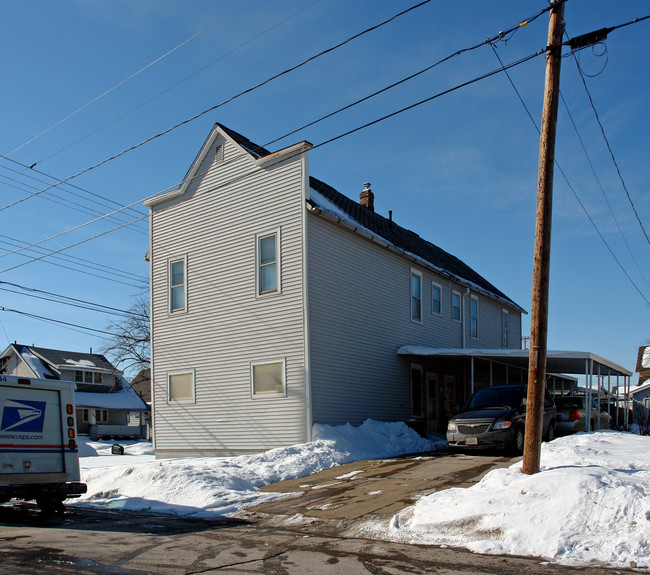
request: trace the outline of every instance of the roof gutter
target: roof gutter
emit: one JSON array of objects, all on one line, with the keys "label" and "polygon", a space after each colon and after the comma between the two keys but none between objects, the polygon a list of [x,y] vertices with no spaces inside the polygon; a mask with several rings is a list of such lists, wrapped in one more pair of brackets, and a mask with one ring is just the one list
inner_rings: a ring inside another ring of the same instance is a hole
[{"label": "roof gutter", "polygon": [[433,265],[420,257],[414,255],[375,235],[370,233],[363,228],[357,227],[342,219],[318,207],[308,200],[306,204],[309,211],[343,227],[397,254],[418,265],[434,272],[458,283],[491,299],[498,301],[503,305],[527,315],[527,311],[522,308],[513,302],[502,298],[494,294],[443,269]]}]

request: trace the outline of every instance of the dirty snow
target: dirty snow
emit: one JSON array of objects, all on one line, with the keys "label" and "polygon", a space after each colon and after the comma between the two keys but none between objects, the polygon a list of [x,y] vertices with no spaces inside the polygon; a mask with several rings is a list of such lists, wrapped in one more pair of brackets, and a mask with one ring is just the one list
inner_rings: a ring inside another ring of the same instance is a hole
[{"label": "dirty snow", "polygon": [[[531,476],[521,473],[521,463],[489,472],[481,482],[467,489],[449,489],[422,498],[413,506],[404,510],[389,521],[365,524],[364,531],[368,536],[404,542],[465,547],[477,553],[527,555],[572,565],[604,564],[619,567],[650,568],[650,438],[622,432],[604,431],[587,434],[583,433],[542,444],[541,472]],[[86,442],[81,446],[82,479],[88,484],[88,493],[72,505],[207,517],[231,515],[244,508],[287,495],[260,492],[258,487],[281,480],[301,477],[323,469],[361,459],[382,458],[443,447],[421,438],[403,424],[368,421],[361,426],[315,426],[315,439],[311,442],[240,457],[155,460],[149,442],[124,442],[125,456],[112,456],[110,443]]]}]

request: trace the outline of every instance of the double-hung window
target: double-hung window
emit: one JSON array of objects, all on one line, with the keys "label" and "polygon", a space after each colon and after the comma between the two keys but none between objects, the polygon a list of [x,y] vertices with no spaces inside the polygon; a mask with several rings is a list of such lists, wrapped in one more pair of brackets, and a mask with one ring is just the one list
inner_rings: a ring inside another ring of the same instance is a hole
[{"label": "double-hung window", "polygon": [[411,270],[411,318],[413,321],[420,322],[422,321],[422,275],[418,272],[414,270]]},{"label": "double-hung window", "polygon": [[471,316],[471,337],[475,339],[479,338],[479,332],[478,303],[478,298],[475,296],[471,296],[471,304],[470,308]]},{"label": "double-hung window", "polygon": [[509,348],[509,314],[507,310],[502,310],[501,319],[502,317],[502,348]]},{"label": "double-hung window", "polygon": [[432,283],[432,313],[439,315],[443,314],[442,313],[442,289],[440,285]]},{"label": "double-hung window", "polygon": [[279,234],[277,231],[269,234],[257,236],[257,264],[258,268],[257,273],[258,295],[279,292]]},{"label": "double-hung window", "polygon": [[180,258],[182,259],[170,260],[168,272],[169,278],[169,310],[172,312],[186,309],[186,258]]},{"label": "double-hung window", "polygon": [[456,321],[461,321],[461,293],[453,291],[452,294],[452,319]]}]

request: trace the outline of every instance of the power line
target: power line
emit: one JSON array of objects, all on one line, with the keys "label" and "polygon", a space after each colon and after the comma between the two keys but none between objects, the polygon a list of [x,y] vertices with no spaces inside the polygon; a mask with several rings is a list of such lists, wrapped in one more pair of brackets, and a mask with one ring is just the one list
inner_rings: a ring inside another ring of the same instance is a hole
[{"label": "power line", "polygon": [[[615,157],[594,103],[582,71],[578,63],[574,52],[572,52],[583,85],[588,97],[589,101],[609,153],[628,200],[636,218],[642,230],[648,244],[650,244],[650,238],[643,225],[633,201],[630,195]],[[641,21],[637,19],[633,22]],[[650,18],[649,16],[643,19]]]},{"label": "power line", "polygon": [[246,2],[184,41],[183,42],[129,76],[76,110],[11,151],[5,157],[9,156],[53,129],[79,113],[91,105],[137,76],[190,42],[203,34],[218,24],[236,13],[254,0],[247,0]]},{"label": "power line", "polygon": [[[148,319],[148,317],[136,312],[130,311],[85,300],[34,288],[27,287],[22,285],[10,282],[0,281],[0,289],[14,293],[67,305],[104,313],[109,313],[115,315],[130,316]],[[1,286],[10,286],[29,293],[22,293],[18,291],[11,290]],[[44,297],[44,296],[52,296],[60,300]],[[45,294],[43,296],[37,294]]]},{"label": "power line", "polygon": [[33,197],[78,177],[126,154],[172,131],[197,119],[210,112],[287,74],[296,70],[310,62],[341,47],[358,38],[381,27],[422,6],[427,4],[432,0],[424,0],[419,3],[410,7],[379,23],[358,33],[339,43],[318,53],[287,69],[270,77],[263,81],[197,114],[122,151],[99,162],[40,191],[0,208],[0,212],[10,208]]},{"label": "power line", "polygon": [[38,315],[23,311],[0,306],[0,311],[9,312],[44,321],[63,325],[103,334],[113,337],[122,337],[117,334],[110,332],[73,323]]},{"label": "power line", "polygon": [[[650,302],[641,291],[640,289],[625,269],[594,222],[575,190],[569,181],[568,178],[556,159],[554,163],[562,175],[567,185],[571,191],[598,235],[624,274],[645,302],[650,306]],[[517,95],[520,101],[538,134],[540,134],[540,130],[532,116],[520,93],[517,88],[497,52],[493,46],[494,53],[506,74],[506,76]]]},{"label": "power line", "polygon": [[121,120],[165,94],[169,92],[178,86],[244,47],[298,15],[320,1],[321,0],[314,0],[309,4],[269,27],[260,33],[242,43],[180,80],[124,113],[116,117],[82,137],[74,141],[53,153],[37,161],[35,166],[73,147],[79,143],[98,133]]}]

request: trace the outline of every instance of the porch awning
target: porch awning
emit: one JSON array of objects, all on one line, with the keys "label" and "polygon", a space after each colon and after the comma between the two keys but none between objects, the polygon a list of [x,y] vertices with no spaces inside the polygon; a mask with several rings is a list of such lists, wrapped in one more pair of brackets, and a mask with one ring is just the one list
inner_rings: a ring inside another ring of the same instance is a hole
[{"label": "porch awning", "polygon": [[[624,376],[631,377],[632,372],[611,361],[590,352],[554,350],[548,350],[547,355],[546,373],[589,374],[607,376]],[[471,357],[508,364],[523,369],[528,369],[529,350],[505,349],[459,349],[437,348],[414,345],[407,345],[399,347],[396,354],[403,356],[420,357],[433,357],[448,359],[466,357]]]}]

